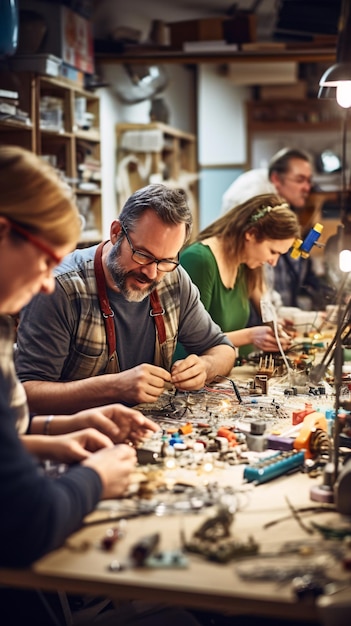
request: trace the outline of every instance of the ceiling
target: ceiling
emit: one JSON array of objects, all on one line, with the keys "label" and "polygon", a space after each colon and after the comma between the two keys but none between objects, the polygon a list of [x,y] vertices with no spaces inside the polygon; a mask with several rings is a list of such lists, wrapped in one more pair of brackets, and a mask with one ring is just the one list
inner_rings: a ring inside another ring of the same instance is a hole
[{"label": "ceiling", "polygon": [[[257,18],[257,31],[262,26],[264,30],[267,22],[272,26],[278,7],[281,0],[238,0],[234,2],[230,0],[173,0],[167,3],[161,0],[113,0],[94,0],[93,18],[96,36],[100,38],[106,36],[113,29],[114,25],[133,27],[142,30],[145,39],[151,20],[159,20],[166,23],[210,17],[214,17],[230,15],[230,11],[236,9],[249,11],[254,10]],[[147,22],[148,27],[144,26]]]},{"label": "ceiling", "polygon": [[143,40],[147,39],[151,23],[157,21],[162,22],[166,24],[208,17],[216,17],[230,15],[239,10],[254,12],[256,17],[256,27],[257,39],[262,41],[272,39],[276,27],[290,28],[291,20],[297,25],[292,29],[303,32],[309,30],[313,33],[329,33],[329,28],[334,29],[332,35],[336,33],[341,0],[235,0],[174,0],[167,2],[159,0],[98,0],[94,0],[93,19],[96,38],[100,39],[113,34],[115,27],[130,27],[141,31]]},{"label": "ceiling", "polygon": [[197,12],[199,16],[203,15],[205,13],[214,15],[217,14],[225,14],[235,8],[245,10],[255,10],[255,12],[274,12],[277,5],[277,0],[238,0],[234,3],[233,0],[172,0],[172,5],[177,6],[178,10],[183,10],[187,15],[190,11]]},{"label": "ceiling", "polygon": [[[280,0],[236,0],[236,3],[231,0],[172,0],[166,9],[170,11],[172,7],[176,8],[179,15],[183,12],[185,20],[191,12],[194,18],[206,15],[213,15],[224,14],[235,7],[242,10],[255,10],[255,12],[271,13],[275,11]],[[101,0],[94,0],[95,9],[100,4]],[[119,5],[119,0],[110,0],[111,4]],[[143,2],[139,0],[140,8],[141,9],[142,4],[148,4],[148,0]],[[158,4],[165,6],[164,0],[159,0]],[[157,0],[154,0],[154,4],[157,4]]]}]

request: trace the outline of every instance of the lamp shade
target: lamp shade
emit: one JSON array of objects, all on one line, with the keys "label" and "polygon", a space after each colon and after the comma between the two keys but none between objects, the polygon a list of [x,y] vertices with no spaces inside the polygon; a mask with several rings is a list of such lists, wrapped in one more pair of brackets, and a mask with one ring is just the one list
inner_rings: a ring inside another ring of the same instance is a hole
[{"label": "lamp shade", "polygon": [[317,94],[318,99],[325,99],[334,100],[335,102],[336,96],[336,87],[324,86],[324,85],[319,87],[318,96]]},{"label": "lamp shade", "polygon": [[[351,58],[349,62],[343,62],[335,64],[326,70],[322,76],[319,83],[320,87],[337,87],[341,81],[351,81]],[[351,32],[350,35],[351,38]]]},{"label": "lamp shade", "polygon": [[327,98],[332,96],[323,91],[323,88],[335,88],[335,96],[339,105],[345,108],[351,108],[351,0],[343,0],[338,28],[338,38],[336,60],[338,62],[326,70],[320,80],[319,85],[321,89],[318,94],[318,98]]}]

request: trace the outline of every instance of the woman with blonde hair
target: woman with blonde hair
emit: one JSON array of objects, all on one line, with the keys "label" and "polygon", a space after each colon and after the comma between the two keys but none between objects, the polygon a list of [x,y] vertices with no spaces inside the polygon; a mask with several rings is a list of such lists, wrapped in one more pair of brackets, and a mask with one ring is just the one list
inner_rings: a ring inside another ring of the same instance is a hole
[{"label": "woman with blonde hair", "polygon": [[[0,498],[2,509],[0,520],[0,567],[25,567],[48,552],[62,545],[67,537],[80,527],[86,515],[94,509],[100,499],[118,497],[126,494],[136,462],[136,452],[128,443],[136,444],[149,433],[158,430],[158,426],[138,411],[118,404],[108,405],[66,416],[34,416],[28,429],[29,434],[18,435],[19,422],[23,433],[28,422],[28,409],[23,388],[16,377],[13,360],[14,316],[38,292],[52,293],[54,286],[53,268],[75,247],[80,234],[80,218],[71,193],[52,168],[33,154],[18,147],[0,146]],[[74,596],[62,604],[59,595],[23,591],[0,586],[1,619],[8,626],[17,626],[29,620],[40,626],[68,622],[68,613],[72,605],[71,623],[80,623],[84,612],[84,623],[115,626],[124,624],[146,626],[174,625],[199,626],[191,614],[179,608],[163,606],[136,605],[132,601],[121,611],[110,603],[109,599]],[[68,469],[58,477],[45,475],[38,462],[45,459],[66,463]]]},{"label": "woman with blonde hair", "polygon": [[[139,412],[120,405],[112,405],[67,416],[45,416],[39,419],[35,434],[28,434],[28,409],[24,391],[16,376],[13,361],[14,316],[39,291],[50,293],[54,287],[53,269],[76,244],[80,233],[80,219],[70,191],[60,180],[53,169],[33,154],[18,147],[0,146],[0,457],[0,496],[3,511],[0,522],[0,566],[16,566],[27,565],[48,551],[61,545],[67,536],[79,527],[85,515],[93,509],[100,498],[120,496],[127,490],[136,461],[135,451],[129,446],[120,443],[126,438],[136,441],[148,430],[157,430],[156,426]],[[38,459],[49,459],[66,463],[75,463],[59,481],[50,479],[38,470]],[[51,437],[44,434],[67,433]]]},{"label": "woman with blonde hair", "polygon": [[[269,326],[246,327],[249,317],[251,302],[259,313],[261,297],[267,289],[264,272],[265,264],[275,266],[281,254],[287,253],[294,241],[300,234],[300,227],[296,216],[289,206],[280,196],[273,194],[264,194],[255,197],[233,208],[200,232],[193,243],[183,250],[180,259],[181,263],[199,289],[202,302],[212,318],[221,328],[236,347],[251,345],[268,352],[278,351],[278,347],[273,331]],[[181,354],[182,348],[177,346],[177,359]],[[286,340],[282,339],[282,346],[287,345]]]},{"label": "woman with blonde hair", "polygon": [[46,238],[48,242],[54,246],[74,246],[79,237],[81,229],[81,220],[75,204],[71,188],[59,178],[55,170],[43,160],[39,158],[33,153],[14,146],[2,146],[0,156],[1,215],[22,224],[26,229]]}]

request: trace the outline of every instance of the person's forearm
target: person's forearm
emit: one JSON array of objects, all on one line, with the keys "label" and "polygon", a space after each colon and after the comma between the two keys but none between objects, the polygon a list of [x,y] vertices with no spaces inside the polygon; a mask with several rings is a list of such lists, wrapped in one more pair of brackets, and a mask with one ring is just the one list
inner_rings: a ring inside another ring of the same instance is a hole
[{"label": "person's forearm", "polygon": [[50,440],[47,436],[43,435],[24,435],[20,437],[23,444],[27,451],[34,455],[40,459],[49,459],[51,455],[50,454]]},{"label": "person's forearm", "polygon": [[244,328],[242,329],[225,333],[228,338],[235,346],[239,347],[251,344],[253,341],[252,328]]},{"label": "person's forearm", "polygon": [[[29,406],[31,413],[48,414],[53,412],[63,414],[70,414],[85,409],[121,401],[118,392],[118,386],[116,383],[117,374],[111,375],[107,374],[76,381],[66,382],[30,381],[23,383],[26,391]],[[113,375],[114,380],[112,385],[111,379]]]},{"label": "person's forearm", "polygon": [[225,376],[229,374],[234,365],[236,357],[236,352],[235,348],[225,345],[219,345],[209,350],[203,355],[200,358],[204,360],[206,364],[206,372],[207,370],[206,382],[212,382],[216,376]]},{"label": "person's forearm", "polygon": [[85,427],[85,423],[79,423],[78,417],[71,417],[68,415],[53,415],[35,415],[31,420],[29,430],[30,435],[58,435],[72,432]]}]

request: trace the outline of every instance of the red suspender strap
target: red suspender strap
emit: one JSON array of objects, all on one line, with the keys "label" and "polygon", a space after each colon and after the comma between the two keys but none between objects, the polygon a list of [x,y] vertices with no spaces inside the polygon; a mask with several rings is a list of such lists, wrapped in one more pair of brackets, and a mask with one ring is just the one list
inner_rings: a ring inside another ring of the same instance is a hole
[{"label": "red suspender strap", "polygon": [[[113,320],[114,314],[110,306],[106,291],[106,283],[102,263],[102,251],[104,246],[107,241],[100,243],[96,251],[94,259],[94,268],[97,284],[100,307],[104,320],[107,340],[109,351],[109,357],[112,356],[116,349],[115,325]],[[150,316],[153,317],[157,329],[160,345],[166,341],[166,331],[163,316],[165,312],[161,305],[156,288],[150,295],[150,301],[151,305]]]},{"label": "red suspender strap", "polygon": [[100,307],[104,320],[106,335],[110,358],[116,350],[116,341],[114,319],[113,321],[114,313],[110,306],[106,291],[106,285],[102,263],[102,251],[106,241],[100,243],[96,251],[94,259],[94,268],[97,284]]},{"label": "red suspender strap", "polygon": [[151,308],[150,312],[150,316],[153,317],[156,325],[160,344],[164,343],[166,340],[166,333],[164,321],[163,317],[165,310],[161,306],[157,290],[156,289],[151,292],[150,297]]}]

